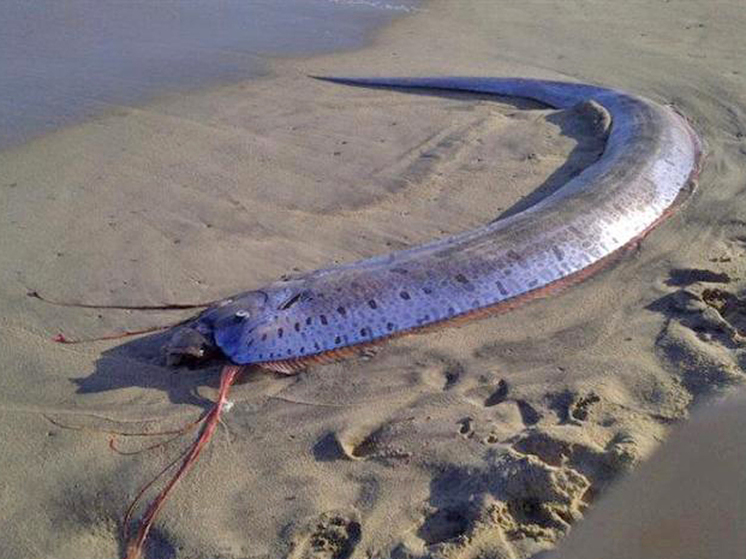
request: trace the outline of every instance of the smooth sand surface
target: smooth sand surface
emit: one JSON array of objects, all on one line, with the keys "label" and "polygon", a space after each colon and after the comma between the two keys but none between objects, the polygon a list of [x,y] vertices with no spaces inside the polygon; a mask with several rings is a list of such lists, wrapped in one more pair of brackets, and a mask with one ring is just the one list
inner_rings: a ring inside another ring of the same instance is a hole
[{"label": "smooth sand surface", "polygon": [[[121,556],[120,521],[136,490],[176,456],[190,437],[156,450],[122,457],[109,449],[103,430],[129,431],[173,429],[197,416],[214,398],[218,370],[168,370],[158,350],[164,337],[63,346],[49,341],[58,332],[85,337],[173,322],[190,314],[59,308],[25,296],[31,288],[63,301],[133,304],[210,300],[261,285],[282,275],[371,256],[471,227],[525,206],[595,160],[604,145],[578,113],[553,111],[528,103],[469,95],[420,94],[353,88],[311,80],[306,75],[495,75],[580,80],[623,89],[676,105],[702,135],[709,151],[699,189],[683,208],[611,269],[557,296],[463,327],[395,340],[372,356],[312,368],[294,378],[255,372],[230,393],[234,404],[195,470],[180,484],[152,531],[149,558],[523,558],[551,549],[616,480],[647,458],[696,405],[742,384],[746,207],[739,203],[746,180],[746,79],[742,72],[746,13],[734,2],[455,2],[440,0],[382,32],[373,46],[353,53],[274,62],[272,77],[159,99],[145,106],[120,106],[100,117],[0,153],[0,306],[0,442],[1,557],[99,558]],[[123,449],[138,449],[150,442],[120,436]],[[720,474],[702,464],[703,478]],[[729,524],[715,538],[729,538]]]}]

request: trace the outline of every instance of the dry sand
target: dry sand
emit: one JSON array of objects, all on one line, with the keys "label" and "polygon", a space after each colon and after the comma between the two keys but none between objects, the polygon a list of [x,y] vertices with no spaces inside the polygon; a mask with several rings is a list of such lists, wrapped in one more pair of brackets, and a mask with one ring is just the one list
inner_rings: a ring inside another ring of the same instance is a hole
[{"label": "dry sand", "polygon": [[[736,2],[469,2],[440,0],[382,32],[373,46],[353,53],[275,62],[273,75],[262,80],[159,98],[146,106],[124,107],[0,154],[0,307],[0,432],[0,523],[4,528],[0,557],[101,558],[121,555],[119,521],[138,488],[178,453],[178,444],[128,457],[110,452],[104,430],[163,430],[194,418],[215,394],[216,371],[168,370],[158,353],[159,335],[127,343],[53,344],[51,335],[90,336],[173,321],[186,315],[53,307],[25,296],[30,288],[65,301],[131,304],[208,300],[258,286],[285,274],[366,257],[462,230],[524,206],[593,161],[602,146],[577,115],[472,95],[426,95],[352,88],[310,80],[306,75],[490,75],[576,79],[624,89],[678,106],[707,141],[708,158],[696,195],[616,267],[561,295],[464,327],[394,341],[373,357],[313,368],[293,378],[256,372],[231,392],[235,404],[201,462],[172,496],[153,532],[148,558],[520,558],[551,549],[610,484],[652,453],[698,402],[742,384],[745,317],[739,293],[746,282],[746,207],[737,203],[746,182],[746,78],[744,68],[746,13]],[[126,439],[122,446],[139,449],[140,442]]]}]

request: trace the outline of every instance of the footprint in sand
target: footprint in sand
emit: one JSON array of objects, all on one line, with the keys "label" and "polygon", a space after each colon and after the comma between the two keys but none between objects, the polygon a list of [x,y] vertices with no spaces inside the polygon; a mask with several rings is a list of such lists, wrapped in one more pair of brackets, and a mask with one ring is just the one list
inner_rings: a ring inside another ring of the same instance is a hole
[{"label": "footprint in sand", "polygon": [[542,418],[542,414],[538,411],[530,404],[524,400],[517,400],[516,402],[523,422],[526,427],[529,427],[537,424]]},{"label": "footprint in sand", "polygon": [[500,379],[494,391],[488,396],[484,402],[484,407],[492,407],[501,403],[505,401],[507,397],[509,390],[508,382],[503,379]]},{"label": "footprint in sand", "polygon": [[351,556],[361,537],[361,525],[356,514],[341,512],[328,512],[323,514],[315,521],[311,522],[295,536],[288,559],[345,559]]},{"label": "footprint in sand", "polygon": [[441,355],[433,353],[429,355],[419,363],[419,381],[430,386],[440,391],[447,391],[453,389],[457,386],[464,375],[465,369],[464,365],[457,360]]},{"label": "footprint in sand", "polygon": [[678,398],[687,405],[717,391],[743,382],[743,369],[746,362],[746,298],[739,295],[738,285],[723,272],[718,270],[685,269],[686,274],[677,269],[666,283],[682,288],[649,304],[648,309],[661,313],[667,319],[656,342],[656,349],[668,364],[673,364],[677,383],[671,390],[679,390]]},{"label": "footprint in sand", "polygon": [[554,411],[558,418],[558,425],[579,425],[583,422],[589,420],[595,408],[601,402],[601,398],[593,391],[583,392],[568,389],[561,392],[547,395],[548,407]]},{"label": "footprint in sand", "polygon": [[466,533],[470,527],[470,522],[466,514],[456,508],[445,508],[437,510],[425,518],[421,526],[417,531],[417,535],[427,546],[431,546],[453,540]]},{"label": "footprint in sand", "polygon": [[496,382],[491,382],[494,378],[495,374],[490,374],[489,378],[487,374],[478,380],[478,385],[470,389],[464,391],[464,395],[469,401],[478,406],[488,408],[496,406],[506,401],[508,397],[509,389],[508,381],[500,379]]},{"label": "footprint in sand", "polygon": [[474,429],[473,420],[471,417],[466,417],[458,421],[459,428],[458,430],[459,434],[465,438],[469,438],[473,437],[474,433]]},{"label": "footprint in sand", "polygon": [[355,460],[375,459],[391,464],[399,460],[405,460],[411,457],[411,453],[398,446],[397,441],[416,428],[412,425],[414,418],[392,420],[379,425],[375,428],[345,430],[341,432],[329,432],[320,437],[313,448],[314,457],[319,461],[330,461],[342,459]]}]

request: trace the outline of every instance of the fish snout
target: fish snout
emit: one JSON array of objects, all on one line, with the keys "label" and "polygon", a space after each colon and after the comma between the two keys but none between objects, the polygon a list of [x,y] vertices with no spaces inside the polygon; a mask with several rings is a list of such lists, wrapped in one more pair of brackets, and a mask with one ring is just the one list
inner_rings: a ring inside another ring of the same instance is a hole
[{"label": "fish snout", "polygon": [[176,330],[169,341],[164,345],[163,350],[167,365],[171,367],[185,364],[193,366],[205,362],[215,355],[216,349],[214,345],[208,338],[193,327],[185,326]]}]

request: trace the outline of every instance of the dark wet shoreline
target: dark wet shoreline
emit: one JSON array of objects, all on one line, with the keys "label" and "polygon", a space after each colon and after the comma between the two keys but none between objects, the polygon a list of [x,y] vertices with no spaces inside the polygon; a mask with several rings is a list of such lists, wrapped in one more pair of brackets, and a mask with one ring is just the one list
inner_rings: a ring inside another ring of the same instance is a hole
[{"label": "dark wet shoreline", "polygon": [[258,77],[268,72],[267,57],[319,54],[362,47],[373,33],[396,17],[410,12],[419,0],[374,1],[294,0],[229,0],[216,4],[207,1],[162,3],[73,0],[63,4],[47,0],[33,3],[11,0],[3,5],[0,21],[0,74],[4,78],[0,83],[0,150],[23,143],[39,135],[98,114],[114,106],[139,104],[156,95]]}]

